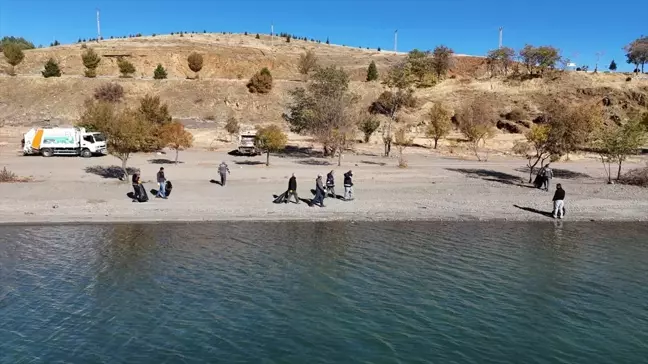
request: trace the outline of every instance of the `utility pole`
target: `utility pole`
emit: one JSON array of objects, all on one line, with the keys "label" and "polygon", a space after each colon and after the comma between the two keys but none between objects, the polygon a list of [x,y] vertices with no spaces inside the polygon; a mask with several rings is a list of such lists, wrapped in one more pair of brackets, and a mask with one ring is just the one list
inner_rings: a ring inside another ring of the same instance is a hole
[{"label": "utility pole", "polygon": [[503,27],[499,27],[499,48],[502,48],[503,44]]},{"label": "utility pole", "polygon": [[96,18],[97,24],[97,30],[98,34],[97,41],[98,43],[101,39],[100,22],[100,12],[98,8],[97,7],[96,14],[97,20]]},{"label": "utility pole", "polygon": [[271,24],[271,47],[275,46],[274,45],[274,26],[272,22]]},{"label": "utility pole", "polygon": [[397,44],[398,30],[395,30],[394,37],[394,52],[397,52]]}]

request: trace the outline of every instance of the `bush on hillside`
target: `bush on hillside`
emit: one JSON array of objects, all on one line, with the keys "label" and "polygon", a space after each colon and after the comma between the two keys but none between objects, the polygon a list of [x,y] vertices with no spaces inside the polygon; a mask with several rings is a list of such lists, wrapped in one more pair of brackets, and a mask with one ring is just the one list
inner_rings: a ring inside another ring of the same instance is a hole
[{"label": "bush on hillside", "polygon": [[124,90],[122,86],[118,84],[114,83],[105,83],[96,88],[94,94],[94,98],[99,101],[114,103],[120,102],[122,99],[124,94]]},{"label": "bush on hillside", "polygon": [[61,76],[61,72],[58,63],[52,58],[50,58],[44,67],[44,71],[41,72],[43,76],[43,77],[47,78],[54,77],[59,77]]},{"label": "bush on hillside", "polygon": [[11,75],[15,75],[15,66],[22,62],[24,58],[24,54],[19,44],[12,43],[8,43],[10,44],[5,45],[3,49],[3,53],[7,61],[10,65],[9,74]]},{"label": "bush on hillside", "polygon": [[167,77],[167,72],[165,68],[160,64],[159,63],[154,71],[154,75],[153,78],[157,80],[162,79],[166,79]]},{"label": "bush on hillside", "polygon": [[373,81],[377,80],[379,76],[378,73],[377,67],[374,61],[372,61],[369,66],[367,72],[366,81],[370,82]]},{"label": "bush on hillside", "polygon": [[96,69],[101,61],[101,57],[91,48],[88,48],[82,55],[82,61],[87,70],[85,70],[85,76],[91,78],[96,77]]},{"label": "bush on hillside", "polygon": [[117,58],[117,64],[119,68],[119,70],[122,75],[121,77],[126,78],[132,77],[132,74],[136,72],[136,68],[133,64],[122,57]]},{"label": "bush on hillside", "polygon": [[526,119],[526,114],[523,109],[518,108],[514,108],[509,112],[505,114],[505,118],[510,121],[520,121]]},{"label": "bush on hillside", "polygon": [[261,71],[257,73],[252,77],[247,85],[249,92],[254,93],[266,94],[270,92],[272,88],[273,84],[273,79],[269,69],[264,67]]},{"label": "bush on hillside", "polygon": [[198,78],[198,72],[202,69],[203,65],[203,59],[202,55],[195,52],[192,52],[188,57],[188,65],[191,70],[192,71],[196,73],[196,78]]},{"label": "bush on hillside", "polygon": [[633,169],[623,174],[619,180],[620,183],[644,187],[648,187],[648,166],[641,168]]}]

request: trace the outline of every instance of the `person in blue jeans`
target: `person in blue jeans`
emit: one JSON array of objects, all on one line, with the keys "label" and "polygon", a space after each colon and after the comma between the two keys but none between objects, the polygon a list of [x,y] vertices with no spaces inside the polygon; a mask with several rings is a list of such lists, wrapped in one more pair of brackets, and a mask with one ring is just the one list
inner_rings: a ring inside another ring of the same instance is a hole
[{"label": "person in blue jeans", "polygon": [[156,197],[166,199],[166,190],[165,192],[166,186],[166,180],[164,171],[164,167],[161,167],[157,174],[157,182],[159,186],[158,192],[156,196]]}]

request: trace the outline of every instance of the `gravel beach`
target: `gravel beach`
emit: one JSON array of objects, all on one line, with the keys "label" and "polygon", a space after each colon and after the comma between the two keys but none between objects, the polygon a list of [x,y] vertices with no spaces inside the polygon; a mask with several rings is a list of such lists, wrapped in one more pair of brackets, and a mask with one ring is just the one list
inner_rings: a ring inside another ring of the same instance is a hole
[{"label": "gravel beach", "polygon": [[[112,156],[85,159],[73,157],[26,157],[4,152],[0,157],[0,164],[22,177],[31,177],[32,183],[1,183],[0,222],[9,224],[24,223],[80,223],[148,221],[287,220],[485,220],[550,221],[552,192],[545,192],[529,187],[523,160],[501,157],[482,162],[419,154],[408,155],[409,168],[399,169],[395,158],[384,158],[374,155],[351,155],[344,158],[343,167],[337,167],[336,160],[301,156],[286,157],[272,156],[270,168],[264,165],[265,157],[234,157],[225,153],[195,150],[180,153],[181,164],[170,164],[164,155],[135,155],[129,162],[129,166],[140,169],[147,190],[156,189],[155,174],[162,165],[174,186],[171,196],[166,201],[152,197],[148,203],[134,203],[126,194],[132,191],[131,183],[124,183],[115,178],[113,169],[121,162]],[[648,190],[637,187],[606,184],[601,164],[593,160],[552,164],[557,176],[551,184],[561,183],[567,192],[565,221],[648,221]],[[326,208],[311,207],[306,204],[273,204],[273,196],[285,192],[290,174],[296,173],[300,198],[311,199],[317,174],[335,170],[338,195],[343,192],[342,174],[350,169],[354,170],[355,200],[348,202],[326,198]],[[226,188],[209,181],[217,178],[217,165],[226,160],[231,170]]]}]

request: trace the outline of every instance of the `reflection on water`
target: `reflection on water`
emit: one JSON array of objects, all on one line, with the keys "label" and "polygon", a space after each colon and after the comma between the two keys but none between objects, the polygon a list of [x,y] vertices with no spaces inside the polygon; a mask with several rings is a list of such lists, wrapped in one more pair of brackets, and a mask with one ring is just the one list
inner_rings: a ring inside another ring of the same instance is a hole
[{"label": "reflection on water", "polygon": [[535,223],[488,223],[393,222],[387,223],[275,223],[141,224],[24,227],[0,227],[0,363],[146,363],[180,362],[302,363],[428,363],[641,363],[648,357],[648,289],[645,284],[648,228],[639,224]]}]

